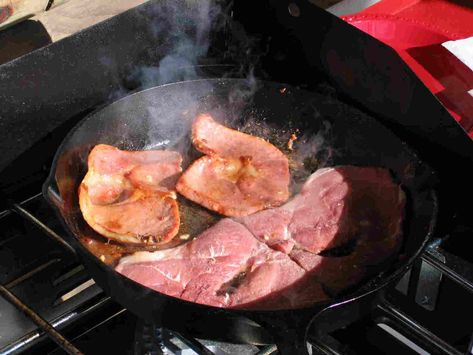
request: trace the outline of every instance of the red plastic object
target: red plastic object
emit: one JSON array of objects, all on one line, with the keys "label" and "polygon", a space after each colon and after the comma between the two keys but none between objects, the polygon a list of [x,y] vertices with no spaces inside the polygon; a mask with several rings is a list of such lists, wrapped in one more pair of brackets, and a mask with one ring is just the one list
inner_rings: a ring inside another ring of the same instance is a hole
[{"label": "red plastic object", "polygon": [[444,42],[473,36],[473,3],[471,8],[461,6],[447,1],[427,0],[385,0],[355,15],[342,17],[343,19],[356,27],[378,39],[395,49],[398,53],[423,82],[439,99],[449,111],[454,119],[458,121],[469,134],[473,138],[473,97],[467,92],[473,88],[473,72],[440,44]]}]

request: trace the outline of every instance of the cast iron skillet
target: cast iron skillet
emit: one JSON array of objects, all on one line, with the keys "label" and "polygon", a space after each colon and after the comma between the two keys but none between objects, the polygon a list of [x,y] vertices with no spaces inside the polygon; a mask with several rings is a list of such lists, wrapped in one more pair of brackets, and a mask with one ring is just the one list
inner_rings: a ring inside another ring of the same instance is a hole
[{"label": "cast iron skillet", "polygon": [[[374,119],[330,97],[271,82],[250,83],[241,79],[207,79],[163,85],[130,95],[88,116],[71,131],[57,151],[49,177],[43,187],[43,194],[55,207],[68,232],[67,239],[98,285],[113,298],[138,316],[178,331],[203,338],[257,344],[275,342],[282,354],[307,354],[306,337],[309,325],[323,326],[324,314],[336,314],[341,320],[349,306],[353,306],[359,311],[368,311],[367,305],[385,286],[398,280],[424,248],[434,229],[437,213],[437,202],[433,189],[433,173],[401,140]],[[404,226],[404,244],[398,257],[373,278],[350,292],[304,309],[269,311],[252,311],[223,309],[192,303],[168,296],[145,287],[121,275],[90,252],[77,239],[90,231],[82,217],[78,206],[77,189],[86,171],[86,159],[91,148],[98,143],[110,144],[123,149],[147,149],[156,147],[186,149],[182,144],[188,137],[189,124],[196,112],[209,112],[219,120],[243,125],[247,123],[277,128],[276,140],[297,127],[300,135],[313,141],[318,150],[310,152],[319,164],[332,165],[348,164],[385,167],[391,170],[406,192],[407,208]]]}]

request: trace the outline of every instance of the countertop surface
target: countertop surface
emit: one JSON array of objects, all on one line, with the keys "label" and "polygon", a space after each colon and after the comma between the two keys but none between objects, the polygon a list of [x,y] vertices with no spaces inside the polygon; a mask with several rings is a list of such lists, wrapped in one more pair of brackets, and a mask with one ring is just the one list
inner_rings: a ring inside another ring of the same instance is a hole
[{"label": "countertop surface", "polygon": [[18,23],[4,30],[0,31],[0,64],[4,63],[43,46],[69,36],[93,25],[139,5],[148,0],[69,0],[45,12],[40,12],[26,20]]},{"label": "countertop surface", "polygon": [[61,39],[79,31],[134,7],[146,2],[148,0],[112,0],[69,0],[69,1],[57,7],[45,12],[44,11],[31,19],[39,22],[45,27],[53,42]]}]

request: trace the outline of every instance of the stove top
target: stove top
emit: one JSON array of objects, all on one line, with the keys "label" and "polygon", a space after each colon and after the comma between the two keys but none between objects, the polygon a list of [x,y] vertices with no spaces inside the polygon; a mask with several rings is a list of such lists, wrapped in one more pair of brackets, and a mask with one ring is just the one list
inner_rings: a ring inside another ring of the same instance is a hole
[{"label": "stove top", "polygon": [[[158,324],[145,324],[103,293],[61,238],[66,232],[40,193],[42,184],[49,170],[52,157],[62,139],[78,120],[97,107],[138,88],[129,67],[151,68],[159,62],[158,49],[153,48],[157,34],[150,30],[157,16],[151,10],[148,17],[143,16],[146,6],[136,11],[123,14],[93,28],[95,35],[86,32],[57,43],[41,52],[0,67],[0,97],[2,104],[0,123],[0,258],[0,354],[24,353],[29,354],[95,353],[134,354],[270,354],[277,352],[275,345],[245,345],[214,342],[160,328]],[[473,331],[473,259],[467,242],[473,234],[470,212],[459,205],[456,215],[447,231],[432,243],[402,279],[384,292],[383,297],[370,314],[330,333],[311,328],[309,339],[313,352],[329,354],[403,353],[460,354],[473,353],[472,335]],[[210,66],[214,72],[209,76],[238,75],[242,66],[225,66]],[[321,81],[319,90],[332,92],[333,88]],[[11,81],[22,85],[10,86]],[[112,64],[109,58],[117,58]]]}]

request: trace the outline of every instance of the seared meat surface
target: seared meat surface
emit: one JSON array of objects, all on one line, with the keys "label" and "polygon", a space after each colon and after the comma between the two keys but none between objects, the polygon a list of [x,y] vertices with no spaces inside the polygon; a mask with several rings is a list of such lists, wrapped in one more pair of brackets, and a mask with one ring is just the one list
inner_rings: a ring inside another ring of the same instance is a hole
[{"label": "seared meat surface", "polygon": [[208,299],[213,295],[218,300],[217,292],[222,284],[232,279],[246,263],[251,256],[258,254],[261,246],[243,226],[228,219],[223,219],[190,242],[175,248],[163,250],[156,252],[138,252],[122,259],[116,270],[137,281],[152,288],[176,297],[182,297],[188,300],[197,301],[198,298]]},{"label": "seared meat surface", "polygon": [[226,127],[218,123],[209,115],[201,114],[194,121],[192,131],[192,141],[196,148],[206,155],[193,162],[180,178],[177,184],[177,191],[187,198],[209,209],[227,216],[245,216],[269,207],[274,207],[282,204],[289,198],[289,172],[288,161],[285,155],[274,146],[261,138],[246,134]]},{"label": "seared meat surface", "polygon": [[[388,170],[380,168],[349,166],[320,169],[305,182],[299,194],[282,207],[259,212],[240,219],[254,235],[274,249],[289,253],[294,246],[313,253],[317,253],[343,245],[353,240],[359,240],[360,247],[366,244],[367,253],[375,245],[379,245],[375,249],[381,249],[387,244],[390,251],[399,243],[401,236],[401,225],[404,208],[404,195],[399,185],[393,182]],[[385,251],[381,258],[385,258]],[[368,259],[373,259],[374,255]]]},{"label": "seared meat surface", "polygon": [[229,219],[223,219],[190,242],[176,248],[153,252],[139,252],[122,259],[116,270],[134,280],[160,292],[194,302],[221,307],[235,307],[242,308],[263,307],[267,303],[269,308],[290,308],[306,305],[309,299],[313,302],[327,298],[317,281],[304,292],[293,290],[292,286],[304,281],[305,271],[285,254],[273,250],[257,240],[244,226]]},{"label": "seared meat surface", "polygon": [[290,257],[318,282],[324,285],[325,289],[334,294],[338,293],[349,287],[353,286],[363,280],[367,272],[366,267],[360,259],[356,255],[352,255],[337,257],[326,257],[295,248],[290,254]]},{"label": "seared meat surface", "polygon": [[[357,284],[366,277],[370,266],[377,265],[398,251],[402,241],[401,226],[404,209],[404,196],[400,187],[392,179],[388,171],[379,168],[343,166],[332,168],[322,169],[311,175],[302,187],[300,193],[283,206],[258,212],[250,216],[222,220],[188,243],[173,249],[153,252],[137,253],[122,259],[116,270],[132,279],[160,292],[194,302],[220,307],[252,309],[286,309],[310,306]],[[322,251],[332,250],[352,242],[353,247],[348,254],[341,256],[318,255]]]},{"label": "seared meat surface", "polygon": [[109,145],[99,144],[93,148],[88,158],[88,171],[79,188],[79,202],[81,211],[85,220],[95,231],[106,237],[122,243],[151,245],[165,243],[175,236],[179,228],[179,213],[173,189],[176,181],[181,170],[180,166],[182,159],[179,153],[170,151],[154,150],[144,151],[123,151]]}]

